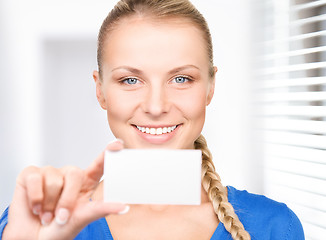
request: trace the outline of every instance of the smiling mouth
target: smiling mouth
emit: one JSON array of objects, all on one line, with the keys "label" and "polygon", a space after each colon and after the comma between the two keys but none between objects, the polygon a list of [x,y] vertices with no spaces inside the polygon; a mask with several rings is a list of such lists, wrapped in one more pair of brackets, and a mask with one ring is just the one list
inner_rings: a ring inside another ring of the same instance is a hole
[{"label": "smiling mouth", "polygon": [[174,131],[179,125],[176,125],[168,127],[163,127],[155,128],[151,127],[146,127],[134,125],[139,131],[145,133],[153,135],[160,135],[170,133]]}]

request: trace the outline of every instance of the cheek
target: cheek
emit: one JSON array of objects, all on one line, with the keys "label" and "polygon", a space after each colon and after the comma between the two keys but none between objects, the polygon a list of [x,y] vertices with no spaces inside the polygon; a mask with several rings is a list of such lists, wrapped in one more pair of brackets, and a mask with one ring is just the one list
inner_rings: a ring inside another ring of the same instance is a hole
[{"label": "cheek", "polygon": [[197,101],[193,101],[193,103],[187,107],[189,107],[188,115],[187,116],[190,121],[192,130],[192,135],[193,133],[196,137],[195,138],[201,133],[205,120],[206,109],[206,105],[205,96],[198,96]]},{"label": "cheek", "polygon": [[182,112],[183,116],[186,120],[182,133],[182,137],[180,138],[182,141],[183,147],[188,148],[192,148],[195,141],[200,135],[204,126],[206,109],[206,91],[194,91],[192,94],[184,96],[181,93],[179,96],[177,107],[181,113]]},{"label": "cheek", "polygon": [[177,105],[178,105],[180,110],[184,113],[186,118],[190,120],[197,120],[201,119],[201,120],[205,119],[206,103],[206,91],[203,89],[198,89],[200,90],[193,91],[183,95],[184,94],[178,94]]},{"label": "cheek", "polygon": [[130,95],[129,93],[125,94],[120,92],[113,89],[112,89],[106,92],[106,100],[107,114],[109,123],[112,130],[113,132],[115,127],[119,122],[122,123],[129,119],[131,114],[132,113],[134,108],[135,102]]}]

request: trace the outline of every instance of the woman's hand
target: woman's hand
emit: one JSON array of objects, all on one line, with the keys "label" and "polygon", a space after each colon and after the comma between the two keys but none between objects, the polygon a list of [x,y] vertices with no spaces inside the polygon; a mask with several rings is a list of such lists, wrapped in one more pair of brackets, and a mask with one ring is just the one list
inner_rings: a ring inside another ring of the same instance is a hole
[{"label": "woman's hand", "polygon": [[[104,157],[103,151],[96,160],[85,170],[74,167],[65,167],[61,169],[50,167],[39,168],[35,167],[27,167],[18,177],[14,197],[9,209],[8,223],[3,234],[3,239],[33,239],[38,240],[65,239],[72,239],[86,226],[93,221],[109,214],[115,214],[124,210],[126,206],[120,203],[114,204],[101,201],[89,201],[98,184],[103,173]],[[117,141],[108,145],[107,149],[112,150],[119,150],[123,148],[122,141]]]}]

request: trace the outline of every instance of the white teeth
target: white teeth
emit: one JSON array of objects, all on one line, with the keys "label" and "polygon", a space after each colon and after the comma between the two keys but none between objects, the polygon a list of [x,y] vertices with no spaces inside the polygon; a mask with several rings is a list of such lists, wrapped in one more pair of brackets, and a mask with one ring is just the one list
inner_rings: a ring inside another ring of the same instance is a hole
[{"label": "white teeth", "polygon": [[156,135],[156,129],[154,128],[150,128],[150,134],[154,135],[155,133]]},{"label": "white teeth", "polygon": [[162,128],[157,128],[156,133],[156,134],[161,135],[163,132]]},{"label": "white teeth", "polygon": [[177,126],[176,125],[171,127],[156,128],[152,128],[136,126],[138,130],[144,133],[150,134],[153,135],[159,135],[172,132],[172,131],[176,129]]}]

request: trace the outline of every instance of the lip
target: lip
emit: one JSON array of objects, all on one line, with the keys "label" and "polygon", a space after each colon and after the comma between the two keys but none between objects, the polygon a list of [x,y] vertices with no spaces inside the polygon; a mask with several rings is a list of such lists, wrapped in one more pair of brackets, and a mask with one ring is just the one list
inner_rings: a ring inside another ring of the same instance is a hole
[{"label": "lip", "polygon": [[[132,125],[139,136],[144,140],[149,143],[154,144],[163,144],[167,142],[173,138],[178,131],[182,125],[183,124],[171,125],[134,125],[135,124]],[[176,126],[176,128],[172,131],[170,133],[166,133],[157,135],[158,134],[152,135],[153,134],[144,133],[138,130],[137,126],[152,128],[159,128]]]},{"label": "lip", "polygon": [[146,129],[146,127],[151,128],[158,128],[171,127],[180,125],[182,124],[176,124],[172,125],[174,124],[166,125],[161,124],[163,125],[154,124],[156,125],[152,124],[154,125],[145,125],[131,124],[136,127],[137,126],[141,127],[145,127]]}]

